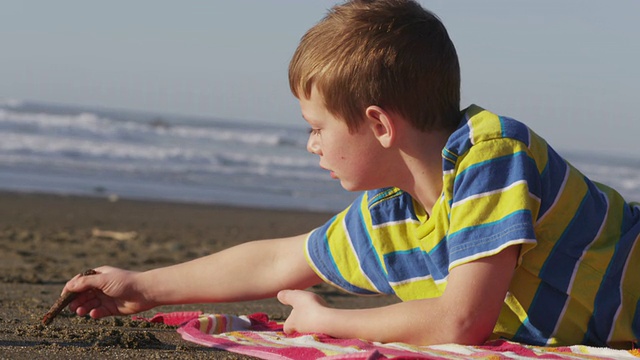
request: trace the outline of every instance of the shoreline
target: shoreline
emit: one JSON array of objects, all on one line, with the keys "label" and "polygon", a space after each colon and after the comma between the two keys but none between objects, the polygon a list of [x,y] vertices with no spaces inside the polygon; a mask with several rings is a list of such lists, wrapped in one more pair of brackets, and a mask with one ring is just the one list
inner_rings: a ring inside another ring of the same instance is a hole
[{"label": "shoreline", "polygon": [[[250,240],[291,236],[307,232],[327,221],[333,214],[320,212],[266,209],[171,202],[121,199],[112,202],[104,198],[0,191],[0,325],[0,359],[79,358],[100,358],[246,359],[250,357],[204,347],[184,341],[173,328],[163,325],[134,322],[128,317],[114,317],[97,320],[76,316],[65,310],[47,328],[40,324],[42,317],[57,298],[65,282],[74,275],[87,269],[103,265],[109,265],[140,271],[187,261]],[[162,306],[140,314],[147,318],[158,312],[181,311],[202,311],[207,313],[248,314],[263,311],[276,320],[285,319],[291,309],[272,299],[238,303]],[[385,297],[356,297],[342,293],[325,284],[314,288],[332,306],[349,308],[377,306],[396,301]]]}]

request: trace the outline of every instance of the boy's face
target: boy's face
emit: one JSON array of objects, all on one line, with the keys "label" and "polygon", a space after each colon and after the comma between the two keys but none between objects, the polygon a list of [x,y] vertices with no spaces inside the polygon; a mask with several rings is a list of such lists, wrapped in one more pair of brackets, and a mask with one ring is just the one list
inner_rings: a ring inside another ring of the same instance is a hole
[{"label": "boy's face", "polygon": [[303,118],[308,122],[311,128],[307,145],[308,151],[320,157],[320,167],[329,171],[332,178],[339,179],[343,188],[350,191],[368,190],[380,187],[381,174],[379,165],[376,161],[378,155],[382,148],[367,123],[362,124],[357,131],[350,133],[345,121],[337,118],[329,112],[325,106],[323,97],[314,87],[309,98],[300,97],[300,104]]}]

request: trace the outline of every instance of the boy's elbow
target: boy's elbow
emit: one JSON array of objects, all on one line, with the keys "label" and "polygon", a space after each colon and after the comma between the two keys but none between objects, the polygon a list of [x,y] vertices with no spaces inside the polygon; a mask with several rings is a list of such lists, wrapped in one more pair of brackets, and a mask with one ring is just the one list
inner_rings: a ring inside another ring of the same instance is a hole
[{"label": "boy's elbow", "polygon": [[443,343],[453,343],[463,345],[482,345],[489,339],[493,331],[495,325],[495,321],[487,321],[487,320],[471,316],[467,316],[453,315],[448,323],[443,334]]},{"label": "boy's elbow", "polygon": [[409,342],[419,346],[423,346],[443,344],[478,345],[484,344],[491,336],[495,324],[491,323],[471,317],[467,317],[456,315],[451,316],[443,316],[441,322],[435,331],[426,332],[418,338],[412,338]]},{"label": "boy's elbow", "polygon": [[447,343],[453,343],[463,345],[481,345],[485,343],[490,337],[492,333],[493,327],[488,329],[484,326],[472,326],[461,326],[456,329],[451,329],[450,336],[450,341]]}]

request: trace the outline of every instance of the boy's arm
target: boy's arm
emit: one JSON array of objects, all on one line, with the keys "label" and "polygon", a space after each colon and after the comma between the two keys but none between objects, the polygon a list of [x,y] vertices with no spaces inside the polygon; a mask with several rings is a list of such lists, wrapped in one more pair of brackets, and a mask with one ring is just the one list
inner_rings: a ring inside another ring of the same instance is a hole
[{"label": "boy's arm", "polygon": [[511,246],[498,254],[456,267],[450,272],[446,289],[441,297],[429,299],[415,300],[378,308],[351,310],[327,308],[315,294],[299,291],[284,291],[277,295],[281,302],[293,306],[293,310],[285,325],[285,332],[319,332],[342,338],[358,338],[382,342],[402,342],[420,345],[449,343],[468,344],[481,344],[490,336],[497,320],[513,275],[519,252],[520,246]]},{"label": "boy's arm", "polygon": [[213,302],[229,302],[251,300],[275,296],[281,289],[303,289],[321,282],[320,278],[315,274],[306,261],[303,244],[308,234],[304,234],[295,237],[247,242],[211,255],[173,266],[149,271],[143,274],[146,283],[155,285],[145,290],[151,300],[164,304],[175,304]]},{"label": "boy's arm", "polygon": [[322,281],[306,263],[303,243],[308,235],[307,234],[288,238],[255,241],[241,244],[214,254],[176,265],[142,272],[134,272],[108,267],[96,268],[99,274],[90,276],[76,277],[68,282],[64,290],[80,293],[69,307],[79,315],[89,314],[95,318],[113,315],[130,314],[150,309],[158,305],[212,302],[230,302],[270,297],[276,295],[280,289],[303,289]]}]

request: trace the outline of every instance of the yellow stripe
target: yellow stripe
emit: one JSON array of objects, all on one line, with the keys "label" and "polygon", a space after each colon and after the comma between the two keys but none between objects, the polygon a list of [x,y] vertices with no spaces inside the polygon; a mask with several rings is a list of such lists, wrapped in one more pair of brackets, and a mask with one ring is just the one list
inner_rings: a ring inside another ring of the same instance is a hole
[{"label": "yellow stripe", "polygon": [[[619,314],[611,335],[611,339],[614,343],[618,339],[634,339],[638,341],[631,330],[631,324],[636,314],[636,306],[640,299],[640,295],[637,289],[640,282],[640,275],[637,270],[640,268],[640,247],[638,244],[639,238],[635,238],[635,243],[629,255],[629,259],[621,285],[625,290]],[[629,291],[633,289],[636,291]]]},{"label": "yellow stripe", "polygon": [[[523,196],[523,194],[528,194],[528,189],[527,184],[521,183],[503,192],[488,194],[484,196],[466,201],[458,206],[454,206],[451,212],[451,218],[457,220],[450,225],[449,233],[451,234],[465,229],[469,227],[496,222],[513,213],[520,210],[525,209],[533,212],[532,216],[535,218],[537,209],[539,206],[538,200],[528,196]],[[486,209],[494,209],[488,215]],[[483,221],[483,223],[476,222],[479,220]]]},{"label": "yellow stripe", "polygon": [[509,139],[491,139],[478,144],[474,146],[474,150],[464,154],[464,158],[458,162],[456,172],[458,175],[470,167],[475,166],[479,163],[488,161],[502,157],[511,156],[522,152],[530,154],[530,151],[525,144],[517,140]]},{"label": "yellow stripe", "polygon": [[515,335],[517,331],[527,318],[527,314],[525,308],[518,301],[515,296],[510,293],[508,293],[506,297],[497,322],[493,330],[494,338],[503,337],[509,339]]},{"label": "yellow stripe", "polygon": [[[305,245],[305,255],[307,263],[311,266],[314,272],[325,282],[333,285],[337,287],[338,287],[335,283],[331,281],[320,271],[316,265],[312,260],[310,255],[309,252],[308,246]],[[306,240],[307,243],[309,240],[309,235]]]},{"label": "yellow stripe", "polygon": [[622,219],[622,209],[623,203],[620,197],[612,196],[609,189],[602,190],[610,193],[606,194],[610,200],[608,219],[598,238],[590,245],[590,249],[582,259],[577,269],[570,293],[571,299],[566,312],[558,325],[557,334],[562,334],[562,341],[566,343],[580,343],[588,327],[588,322],[593,311],[593,305],[600,285],[605,275],[604,271],[594,269],[606,269],[609,262],[615,251],[615,243],[611,239],[619,239],[621,223],[614,219]]},{"label": "yellow stripe", "polygon": [[208,326],[211,321],[212,320],[207,317],[201,317],[198,319],[199,321],[200,328],[199,326],[200,333],[201,332],[206,334],[207,332],[208,334],[207,330]]},{"label": "yellow stripe", "polygon": [[443,292],[443,285],[439,286],[434,282],[432,278],[420,279],[414,281],[393,286],[397,296],[403,301],[408,301],[418,299],[440,297]]},{"label": "yellow stripe", "polygon": [[[559,239],[563,232],[569,225],[579,208],[584,197],[588,190],[586,185],[582,179],[582,175],[574,168],[570,166],[567,180],[556,203],[544,214],[540,222],[536,226],[536,232],[538,238],[547,239]],[[557,203],[562,204],[562,207],[557,206]],[[552,223],[552,226],[547,226],[547,223]],[[545,220],[550,219],[550,221]]]},{"label": "yellow stripe", "polygon": [[471,127],[472,143],[477,144],[484,140],[502,137],[502,130],[501,123],[497,115],[485,110],[484,110],[471,117],[469,122]]},{"label": "yellow stripe", "polygon": [[[350,245],[348,235],[345,226],[344,221],[347,211],[344,211],[337,215],[335,220],[331,225],[327,231],[327,235],[330,240],[329,247],[330,253],[333,257],[335,262],[342,277],[355,286],[374,291],[376,290],[372,283],[369,281],[360,268],[360,263],[354,251]],[[368,202],[364,198],[360,205],[362,207],[366,207]],[[371,226],[370,217],[367,225]]]},{"label": "yellow stripe", "polygon": [[[524,267],[520,267],[516,269],[509,290],[515,296],[519,299],[519,304],[524,311],[528,312],[534,297],[542,281],[537,276],[537,274],[533,274]],[[524,318],[520,319],[524,321]]]},{"label": "yellow stripe", "polygon": [[[420,225],[416,223],[401,223],[399,224],[394,224],[378,227],[371,230],[373,245],[380,254],[387,254],[396,251],[406,251],[420,246],[415,235],[415,229]],[[402,239],[402,241],[398,241],[398,239]]]},{"label": "yellow stripe", "polygon": [[548,154],[547,143],[539,136],[535,133],[529,129],[530,137],[530,142],[529,147],[531,154],[535,157],[537,167],[540,174],[543,172],[548,162]]},{"label": "yellow stripe", "polygon": [[437,201],[432,210],[431,217],[416,230],[416,235],[419,241],[421,249],[427,253],[432,250],[445,238],[446,232],[449,227],[448,204],[446,201]]}]

